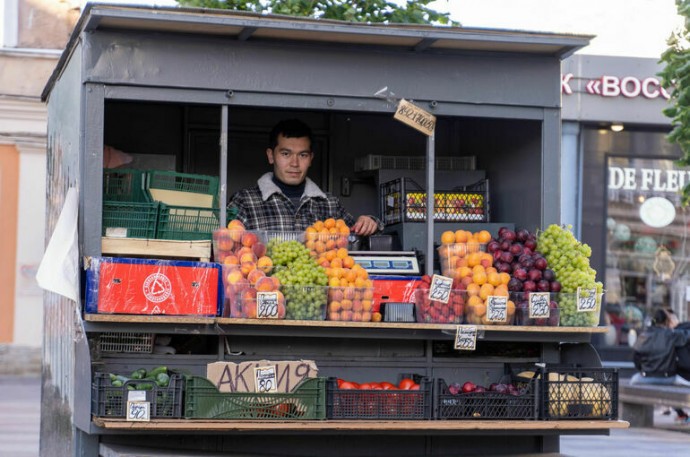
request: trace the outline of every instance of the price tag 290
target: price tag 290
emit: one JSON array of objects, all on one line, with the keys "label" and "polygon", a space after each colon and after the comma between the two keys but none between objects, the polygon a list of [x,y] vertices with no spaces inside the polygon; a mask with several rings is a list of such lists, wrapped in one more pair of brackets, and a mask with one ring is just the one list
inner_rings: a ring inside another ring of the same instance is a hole
[{"label": "price tag 290", "polygon": [[591,312],[596,310],[597,304],[597,296],[596,289],[584,289],[578,287],[577,292],[577,312]]},{"label": "price tag 290", "polygon": [[534,293],[529,293],[529,319],[540,318],[550,318],[550,294],[547,292],[538,292]]},{"label": "price tag 290", "polygon": [[255,391],[259,393],[276,392],[277,388],[276,370],[276,366],[267,366],[263,367],[255,367]]},{"label": "price tag 290", "polygon": [[274,291],[272,292],[257,292],[257,318],[270,319],[276,319],[279,317],[278,306],[278,293]]},{"label": "price tag 290", "polygon": [[492,322],[507,322],[507,304],[508,298],[503,296],[488,296],[487,301],[487,321]]},{"label": "price tag 290", "polygon": [[142,401],[128,401],[126,407],[126,421],[150,421],[150,402]]},{"label": "price tag 290", "polygon": [[429,294],[429,299],[439,301],[443,303],[448,303],[452,287],[453,279],[451,278],[439,275],[433,275],[430,287]]},{"label": "price tag 290", "polygon": [[455,342],[454,348],[457,350],[466,350],[471,351],[476,350],[477,330],[477,326],[457,326]]}]

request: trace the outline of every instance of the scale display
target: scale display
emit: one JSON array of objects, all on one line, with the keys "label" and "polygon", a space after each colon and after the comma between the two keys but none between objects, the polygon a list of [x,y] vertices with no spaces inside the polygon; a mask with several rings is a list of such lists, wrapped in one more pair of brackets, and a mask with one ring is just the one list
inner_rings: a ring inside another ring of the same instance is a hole
[{"label": "scale display", "polygon": [[420,271],[418,262],[414,252],[398,252],[400,253],[384,252],[362,251],[360,252],[351,252],[350,255],[354,258],[355,262],[361,266],[371,274],[390,275],[398,274],[409,275],[418,275]]}]

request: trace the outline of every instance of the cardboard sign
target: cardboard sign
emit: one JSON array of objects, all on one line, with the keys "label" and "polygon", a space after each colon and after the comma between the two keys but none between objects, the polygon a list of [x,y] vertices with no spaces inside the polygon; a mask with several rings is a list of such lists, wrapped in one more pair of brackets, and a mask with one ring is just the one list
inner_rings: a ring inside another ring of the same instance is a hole
[{"label": "cardboard sign", "polygon": [[488,296],[487,301],[487,321],[492,322],[507,322],[507,304],[508,298],[503,296]]},{"label": "cardboard sign", "polygon": [[276,392],[277,385],[276,376],[276,366],[267,366],[263,367],[255,367],[255,392],[259,393]]},{"label": "cardboard sign", "polygon": [[216,362],[208,364],[206,377],[222,392],[238,392],[253,393],[258,392],[256,368],[275,367],[275,393],[290,393],[302,379],[318,377],[318,369],[314,361],[310,360],[284,361],[273,361],[261,360],[237,363],[229,362]]},{"label": "cardboard sign", "polygon": [[596,310],[597,304],[597,296],[596,289],[585,289],[578,287],[577,292],[576,298],[577,306],[577,312],[592,312]]},{"label": "cardboard sign", "polygon": [[536,318],[546,318],[550,317],[550,294],[547,292],[539,292],[535,293],[529,293],[529,300],[528,304],[529,308],[529,318],[533,319]]},{"label": "cardboard sign", "polygon": [[429,299],[437,301],[444,303],[448,303],[452,287],[453,279],[451,278],[439,275],[433,275],[429,290]]},{"label": "cardboard sign", "polygon": [[257,292],[257,318],[262,319],[275,319],[279,318],[278,307],[278,293],[274,291],[272,292]]},{"label": "cardboard sign", "polygon": [[142,401],[128,401],[126,408],[126,421],[150,421],[150,402]]},{"label": "cardboard sign", "polygon": [[434,134],[436,122],[436,117],[413,104],[403,99],[401,99],[396,109],[394,118],[428,136],[432,136]]},{"label": "cardboard sign", "polygon": [[457,350],[465,350],[472,351],[476,350],[477,328],[476,326],[457,326],[455,342],[454,348]]}]

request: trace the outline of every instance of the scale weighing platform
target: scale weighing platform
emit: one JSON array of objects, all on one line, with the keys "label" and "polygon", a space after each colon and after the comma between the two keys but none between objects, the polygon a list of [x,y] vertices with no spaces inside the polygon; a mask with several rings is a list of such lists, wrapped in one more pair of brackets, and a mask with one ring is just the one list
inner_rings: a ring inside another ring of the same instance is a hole
[{"label": "scale weighing platform", "polygon": [[404,251],[400,252],[394,251],[352,251],[348,254],[354,258],[355,262],[360,265],[371,275],[417,276],[421,274],[418,260],[414,251]]}]

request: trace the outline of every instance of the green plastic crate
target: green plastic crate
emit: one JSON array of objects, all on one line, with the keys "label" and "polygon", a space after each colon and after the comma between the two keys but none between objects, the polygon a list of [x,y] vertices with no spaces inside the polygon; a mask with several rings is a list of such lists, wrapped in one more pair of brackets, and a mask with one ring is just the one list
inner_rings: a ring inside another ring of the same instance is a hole
[{"label": "green plastic crate", "polygon": [[201,206],[214,208],[218,208],[218,199],[219,181],[218,177],[205,175],[181,173],[168,171],[151,170],[148,174],[146,188],[152,201],[156,199],[151,191],[159,190],[166,191],[181,192],[203,196],[210,196],[211,205],[204,205],[183,203],[176,201],[174,195],[169,197],[174,201],[170,201],[160,200],[169,205],[194,206]]},{"label": "green plastic crate", "polygon": [[126,238],[141,238],[152,239],[156,238],[156,231],[159,212],[159,203],[144,203],[113,201],[103,201],[102,224],[102,236],[108,236],[108,228],[123,228],[127,229]]},{"label": "green plastic crate", "polygon": [[326,419],[325,393],[326,378],[308,378],[303,380],[289,393],[243,393],[239,392],[221,393],[207,378],[191,376],[186,378],[185,395],[185,418],[192,419],[279,420],[311,420]]},{"label": "green plastic crate", "polygon": [[211,240],[213,231],[219,227],[219,210],[215,209],[194,207],[172,206],[160,203],[157,225],[156,236],[157,239],[177,240]]},{"label": "green plastic crate", "polygon": [[130,169],[105,169],[103,173],[103,201],[119,201],[147,203],[152,201],[149,196],[146,187],[146,180],[147,172],[142,170]]}]

